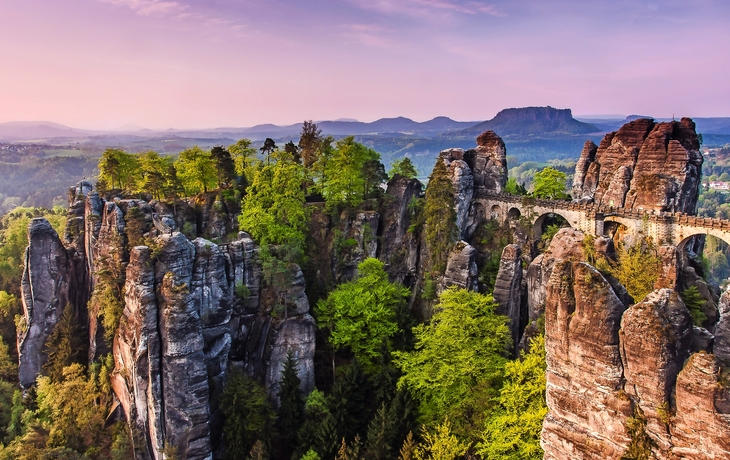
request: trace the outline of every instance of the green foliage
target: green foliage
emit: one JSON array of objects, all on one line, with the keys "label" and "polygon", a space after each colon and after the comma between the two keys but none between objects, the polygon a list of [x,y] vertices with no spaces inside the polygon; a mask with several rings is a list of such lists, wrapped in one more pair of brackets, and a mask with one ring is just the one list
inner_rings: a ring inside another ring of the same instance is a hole
[{"label": "green foliage", "polygon": [[707,317],[702,309],[705,305],[706,301],[702,296],[696,286],[692,286],[681,293],[681,297],[687,308],[692,318],[693,325],[700,327],[703,327],[704,322],[707,321]]},{"label": "green foliage", "polygon": [[375,362],[380,354],[381,345],[384,340],[390,345],[393,337],[399,332],[397,313],[407,302],[409,291],[404,287],[389,281],[382,262],[373,258],[369,258],[358,265],[358,275],[355,280],[340,285],[325,299],[320,300],[315,308],[318,325],[329,332],[329,342],[335,351],[345,347],[349,348],[357,359],[370,374],[376,370]]},{"label": "green foliage", "polygon": [[549,166],[534,175],[534,181],[533,196],[538,198],[553,199],[566,199],[570,198],[566,191],[566,184],[567,178],[566,174],[550,166]]},{"label": "green foliage", "polygon": [[627,250],[623,245],[619,245],[617,249],[617,262],[609,266],[610,273],[624,286],[637,303],[653,290],[661,269],[661,260],[656,250],[654,243],[649,239],[644,239]]},{"label": "green foliage", "polygon": [[423,284],[422,292],[421,294],[421,298],[427,301],[434,301],[437,297],[437,283],[433,279],[429,278],[425,278]]},{"label": "green foliage", "polygon": [[319,189],[326,201],[327,207],[331,209],[338,206],[357,207],[383,179],[384,173],[380,164],[380,155],[375,151],[359,143],[355,142],[353,136],[349,136],[336,142],[335,148],[326,163],[323,176],[319,184]]},{"label": "green foliage", "polygon": [[391,163],[391,168],[388,174],[392,179],[396,175],[400,175],[410,179],[416,178],[418,176],[418,172],[409,157],[405,157],[401,159],[395,160]]},{"label": "green foliage", "polygon": [[239,217],[240,228],[250,233],[254,239],[262,243],[291,245],[299,248],[303,247],[306,233],[309,225],[309,210],[304,206],[305,196],[302,186],[304,179],[304,171],[302,166],[293,161],[289,155],[281,154],[275,164],[262,165],[256,171],[247,193],[242,203],[242,211]]},{"label": "green foliage", "polygon": [[296,362],[294,356],[290,351],[287,355],[287,359],[284,366],[280,381],[280,386],[277,396],[279,399],[279,409],[277,414],[276,425],[279,435],[279,441],[278,446],[281,451],[281,454],[288,458],[291,457],[296,439],[297,431],[304,420],[304,407],[300,387],[301,381],[297,374]]},{"label": "green foliage", "polygon": [[234,161],[229,151],[220,146],[216,146],[211,149],[210,154],[215,163],[217,182],[218,187],[221,192],[224,186],[229,186],[235,178],[236,173]]},{"label": "green foliage", "polygon": [[524,185],[519,184],[514,177],[509,177],[505,186],[504,191],[512,195],[519,196],[526,195],[527,191]]},{"label": "green foliage", "polygon": [[433,432],[424,429],[422,432],[423,442],[415,448],[414,457],[417,460],[453,460],[463,456],[467,452],[469,445],[460,440],[452,433],[450,423],[447,417],[442,424],[437,425]]},{"label": "green foliage", "polygon": [[541,251],[546,251],[550,245],[553,238],[562,227],[558,224],[549,224],[541,236],[540,242],[538,246]]},{"label": "green foliage", "polygon": [[67,303],[63,310],[62,315],[51,334],[48,338],[45,345],[45,353],[48,358],[46,363],[43,365],[43,369],[48,376],[54,381],[61,381],[65,371],[66,367],[79,360],[81,356],[82,346],[82,340],[78,332],[77,317],[73,308],[70,303]]},{"label": "green foliage", "polygon": [[308,450],[319,449],[319,444],[318,435],[323,422],[329,415],[328,401],[324,393],[315,388],[307,397],[304,407],[304,421],[297,433],[297,447],[293,457],[298,457],[304,455]]},{"label": "green foliage", "polygon": [[236,283],[234,288],[234,292],[237,298],[242,299],[244,299],[250,296],[250,291],[246,284],[242,282],[237,282],[239,283]]},{"label": "green foliage", "polygon": [[46,218],[59,235],[62,235],[66,224],[66,210],[56,206],[53,210],[38,208],[16,208],[4,215],[0,221],[0,289],[16,296],[20,296],[20,286],[24,260],[25,250],[28,244],[27,228],[33,218],[42,217]]},{"label": "green foliage", "polygon": [[216,161],[210,153],[196,146],[181,152],[174,164],[177,171],[177,176],[181,182],[185,192],[189,196],[196,195],[200,193],[207,193],[208,190],[216,187],[218,177],[218,173],[216,167]]},{"label": "green foliage", "polygon": [[456,214],[454,207],[454,194],[452,182],[443,159],[439,158],[430,178],[425,194],[424,216],[426,233],[425,238],[434,274],[442,274],[445,270],[450,250],[457,237]]},{"label": "green foliage", "polygon": [[140,167],[139,174],[136,180],[136,189],[149,194],[155,199],[170,198],[176,198],[179,191],[177,172],[175,167],[173,158],[159,155],[156,151],[147,151],[137,155]]},{"label": "green foliage", "polygon": [[646,432],[646,426],[647,422],[643,412],[638,406],[635,409],[633,417],[628,417],[625,423],[626,432],[630,439],[630,443],[626,450],[622,455],[621,460],[648,460],[653,458],[652,449],[654,445],[654,441],[650,438]]},{"label": "green foliage", "polygon": [[260,385],[237,370],[231,370],[220,400],[220,407],[224,416],[223,435],[227,448],[224,459],[243,459],[250,452],[257,440],[261,440],[266,446],[270,448],[270,436],[273,431],[274,416],[268,402],[265,389]]},{"label": "green foliage", "polygon": [[329,441],[329,445],[323,443],[320,453],[323,457],[329,457],[328,453],[338,449],[339,441],[343,438],[349,441],[354,439],[356,435],[366,432],[368,423],[373,410],[368,404],[368,396],[370,388],[370,382],[356,359],[354,360],[336,380],[331,394],[329,398],[329,409],[336,436],[332,437],[331,427],[323,427],[319,437],[324,441]]},{"label": "green foliage", "polygon": [[321,460],[321,458],[317,452],[312,449],[309,449],[301,458],[301,460]]},{"label": "green foliage", "polygon": [[95,314],[99,317],[104,328],[104,337],[108,344],[112,344],[114,336],[117,330],[124,311],[124,305],[121,299],[115,283],[100,278],[93,292],[89,304],[96,309]]},{"label": "green foliage", "polygon": [[6,440],[6,448],[0,452],[0,458],[32,459],[49,458],[97,459],[116,458],[130,458],[129,442],[123,442],[128,433],[119,424],[106,425],[106,419],[113,401],[109,380],[109,376],[114,363],[110,355],[90,367],[87,374],[84,367],[76,363],[64,368],[58,382],[47,376],[38,377],[36,389],[37,398],[26,405],[20,393],[14,394],[11,419]]},{"label": "green foliage", "polygon": [[120,189],[127,192],[133,192],[136,188],[136,184],[141,170],[139,158],[133,154],[126,153],[125,150],[110,148],[103,153],[98,165],[100,174],[99,178],[103,183],[107,184],[113,189]]},{"label": "green foliage", "polygon": [[421,401],[421,413],[428,424],[450,418],[458,435],[472,438],[483,422],[482,418],[485,410],[496,395],[502,380],[506,352],[510,339],[507,317],[495,313],[495,303],[491,296],[460,289],[450,288],[442,293],[430,323],[417,325],[413,330],[416,339],[415,350],[408,352],[394,352],[394,363],[404,372],[399,384],[408,386]]},{"label": "green foliage", "polygon": [[529,352],[520,359],[506,363],[504,371],[505,382],[497,399],[498,406],[486,424],[482,440],[477,447],[477,453],[484,458],[494,458],[516,460],[542,460],[543,452],[540,446],[540,434],[544,417],[547,413],[545,398],[546,382],[546,356],[544,336],[540,335],[531,340]]},{"label": "green foliage", "polygon": [[257,150],[251,146],[252,143],[250,139],[242,138],[235,143],[229,146],[228,150],[233,159],[235,168],[235,173],[240,176],[247,175],[248,177],[250,168],[258,162],[257,154]]}]

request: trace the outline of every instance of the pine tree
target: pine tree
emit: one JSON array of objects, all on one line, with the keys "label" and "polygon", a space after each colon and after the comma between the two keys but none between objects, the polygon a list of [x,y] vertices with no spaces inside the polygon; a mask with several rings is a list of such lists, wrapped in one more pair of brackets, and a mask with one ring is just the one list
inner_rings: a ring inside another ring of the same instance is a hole
[{"label": "pine tree", "polygon": [[443,159],[439,158],[431,175],[425,194],[425,202],[424,211],[425,221],[426,243],[432,263],[433,273],[440,274],[445,271],[449,253],[453,244],[457,239],[456,214],[454,207],[454,188],[448,170]]},{"label": "pine tree", "polygon": [[366,449],[367,453],[366,458],[369,460],[385,460],[391,458],[391,448],[394,436],[392,421],[388,419],[388,411],[384,402],[379,408],[369,426],[367,437]]},{"label": "pine tree", "polygon": [[81,354],[82,344],[78,333],[77,322],[77,318],[74,310],[70,303],[67,303],[63,311],[61,318],[48,338],[45,345],[46,351],[48,358],[47,362],[43,365],[43,369],[52,380],[57,382],[62,380],[63,376],[63,368],[79,360]]},{"label": "pine tree", "polygon": [[355,359],[345,374],[336,380],[331,396],[331,402],[330,411],[335,421],[338,432],[338,438],[352,439],[356,434],[365,432],[371,413],[367,405],[367,396],[369,389],[369,382],[360,365]]},{"label": "pine tree", "polygon": [[301,381],[297,374],[296,363],[292,352],[287,353],[287,359],[285,363],[280,382],[280,388],[277,396],[280,402],[277,421],[277,427],[280,442],[278,447],[282,449],[285,457],[289,458],[294,450],[297,431],[302,424],[304,419],[303,406],[300,387]]},{"label": "pine tree", "polygon": [[214,146],[211,151],[211,155],[215,163],[217,174],[218,189],[221,190],[223,186],[231,183],[235,177],[236,174],[234,161],[229,151],[220,146]]},{"label": "pine tree", "polygon": [[328,413],[322,421],[316,434],[316,451],[320,454],[321,458],[333,458],[338,450],[342,438],[338,433],[338,426],[334,416]]}]

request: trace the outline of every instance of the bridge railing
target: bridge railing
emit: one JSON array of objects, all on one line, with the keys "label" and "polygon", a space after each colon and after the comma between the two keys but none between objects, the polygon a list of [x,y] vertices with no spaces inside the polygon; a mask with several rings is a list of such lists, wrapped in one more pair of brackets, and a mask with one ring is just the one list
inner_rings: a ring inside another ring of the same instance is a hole
[{"label": "bridge railing", "polygon": [[662,221],[662,223],[670,223],[697,227],[730,230],[730,220],[696,216],[684,213],[659,211],[652,209],[631,208],[600,206],[593,203],[584,203],[573,201],[540,199],[526,196],[516,196],[504,192],[480,191],[477,197],[504,203],[517,204],[521,207],[528,206],[583,212],[594,217],[599,214],[605,217],[613,216],[635,220],[646,219],[653,221]]}]

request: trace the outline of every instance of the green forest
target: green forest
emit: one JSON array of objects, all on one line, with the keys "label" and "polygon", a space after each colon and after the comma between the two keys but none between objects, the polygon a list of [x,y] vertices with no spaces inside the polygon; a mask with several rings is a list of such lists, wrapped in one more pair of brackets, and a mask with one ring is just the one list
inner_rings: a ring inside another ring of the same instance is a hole
[{"label": "green forest", "polygon": [[[435,282],[446,268],[446,258],[456,242],[454,192],[445,163],[438,160],[423,197],[413,206],[411,232],[422,232],[430,255],[427,277],[418,295],[430,302],[430,314],[423,316],[408,309],[411,290],[390,280],[383,261],[367,257],[358,266],[355,278],[329,287],[310,302],[317,325],[316,390],[302,395],[293,355],[289,356],[280,382],[276,409],[261,383],[240,372],[231,371],[220,398],[226,459],[450,459],[462,458],[507,459],[542,459],[539,437],[545,408],[545,351],[543,335],[539,330],[515,360],[510,340],[509,319],[497,313],[492,293],[497,268],[485,268],[481,279],[488,292],[473,292],[452,287],[437,295]],[[415,178],[418,172],[408,157],[393,162],[387,172],[378,153],[350,137],[337,140],[324,136],[314,123],[305,122],[298,144],[277,145],[270,138],[257,150],[248,139],[206,150],[194,146],[170,157],[151,152],[129,153],[119,149],[107,149],[99,160],[97,188],[101,194],[170,202],[196,196],[215,195],[219,202],[231,203],[241,229],[248,231],[259,245],[264,283],[285,283],[288,264],[308,266],[313,202],[332,215],[381,206],[386,199],[382,185],[395,177]],[[84,349],[73,310],[69,306],[45,345],[48,361],[34,388],[23,392],[18,386],[15,332],[25,327],[21,314],[20,289],[28,222],[34,217],[45,216],[62,235],[66,218],[64,209],[19,208],[3,216],[0,233],[0,459],[130,459],[137,434],[123,422],[108,418],[115,403],[109,379],[114,364],[110,354],[88,364],[78,351]],[[567,175],[559,168],[547,167],[535,174],[531,189],[534,197],[565,199]],[[112,293],[99,315],[115,331],[121,317],[121,295]],[[484,244],[494,244],[498,255],[507,242],[490,222],[482,231]],[[513,176],[507,184],[508,192],[524,196],[528,191]],[[619,277],[632,275],[619,271],[629,263],[607,267]],[[171,445],[164,452],[167,459],[179,458]],[[544,248],[559,226],[548,232]],[[632,252],[625,257],[635,263]]]}]

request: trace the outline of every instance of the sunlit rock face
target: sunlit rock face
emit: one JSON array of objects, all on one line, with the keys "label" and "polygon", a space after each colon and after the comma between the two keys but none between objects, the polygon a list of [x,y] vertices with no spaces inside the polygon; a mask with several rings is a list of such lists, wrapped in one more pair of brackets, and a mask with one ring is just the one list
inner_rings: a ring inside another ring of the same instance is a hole
[{"label": "sunlit rock face", "polygon": [[583,201],[592,202],[598,205],[660,211],[679,212],[694,214],[698,196],[703,158],[699,150],[699,142],[693,121],[687,117],[677,121],[657,123],[649,118],[635,120],[622,126],[618,131],[606,135],[598,147],[587,142],[576,165],[573,187],[573,198]]},{"label": "sunlit rock face", "polygon": [[18,335],[19,369],[19,378],[22,386],[28,388],[34,384],[47,358],[44,347],[47,339],[57,324],[68,301],[69,281],[69,263],[66,251],[57,233],[45,218],[35,218],[30,223],[28,229],[29,245],[25,253],[25,266],[22,278],[21,297],[23,308],[23,316]]},{"label": "sunlit rock face", "polygon": [[544,422],[541,440],[546,459],[620,459],[631,441],[625,428],[628,418],[640,414],[646,422],[645,432],[652,440],[654,457],[661,459],[688,458],[714,459],[727,458],[730,454],[728,435],[730,428],[730,394],[722,379],[718,359],[703,351],[692,354],[693,336],[707,331],[692,326],[688,310],[674,290],[660,288],[627,309],[604,276],[586,263],[559,260],[554,264],[547,287],[545,306],[545,326],[547,361],[547,401],[549,412]]}]

